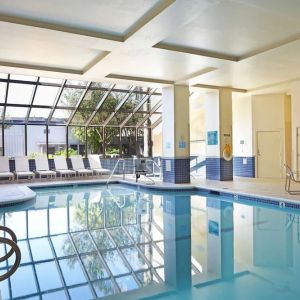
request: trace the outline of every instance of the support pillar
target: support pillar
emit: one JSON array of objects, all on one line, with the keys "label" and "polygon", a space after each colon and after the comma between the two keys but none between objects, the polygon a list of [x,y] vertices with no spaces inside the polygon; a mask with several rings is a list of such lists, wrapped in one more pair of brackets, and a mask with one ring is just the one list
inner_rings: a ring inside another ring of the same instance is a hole
[{"label": "support pillar", "polygon": [[190,183],[190,152],[189,129],[189,86],[177,86],[175,85],[164,88],[162,92],[163,112],[162,116],[163,120],[162,124],[163,146],[162,168],[163,172],[163,181],[171,183]]},{"label": "support pillar", "polygon": [[227,181],[233,180],[233,171],[232,148],[232,91],[229,89],[221,89],[208,93],[205,100],[206,116],[207,143],[206,152],[206,178],[214,180]]},{"label": "support pillar", "polygon": [[185,295],[185,297],[178,297],[178,299],[188,299],[187,294],[191,289],[192,284],[191,275],[191,196],[175,196],[163,195],[163,206],[164,212],[163,216],[164,232],[164,258],[165,280],[166,283]]},{"label": "support pillar", "polygon": [[207,204],[208,231],[207,236],[207,250],[208,272],[218,276],[223,280],[232,280],[234,277],[234,234],[233,211],[233,204],[228,202],[220,202],[212,199],[208,199]]}]

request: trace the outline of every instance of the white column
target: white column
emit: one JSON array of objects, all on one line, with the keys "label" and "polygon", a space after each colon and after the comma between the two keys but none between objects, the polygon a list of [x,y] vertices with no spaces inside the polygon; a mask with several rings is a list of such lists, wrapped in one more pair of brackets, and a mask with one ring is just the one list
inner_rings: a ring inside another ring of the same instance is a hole
[{"label": "white column", "polygon": [[207,142],[206,157],[206,179],[225,180],[232,180],[233,176],[232,147],[232,90],[224,88],[207,93],[205,100],[206,118]]},{"label": "white column", "polygon": [[163,89],[162,95],[163,97],[163,120],[162,124],[163,136],[163,156],[162,160],[163,170],[163,179],[165,182],[180,183],[190,183],[190,152],[189,129],[189,86],[170,86]]}]

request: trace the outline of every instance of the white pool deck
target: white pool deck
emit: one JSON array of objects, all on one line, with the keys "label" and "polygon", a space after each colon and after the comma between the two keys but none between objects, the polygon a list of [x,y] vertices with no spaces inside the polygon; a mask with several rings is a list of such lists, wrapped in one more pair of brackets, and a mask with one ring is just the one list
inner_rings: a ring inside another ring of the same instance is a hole
[{"label": "white pool deck", "polygon": [[[155,179],[155,185],[148,185],[149,181],[147,180],[139,180],[138,184],[149,188],[168,189],[190,189],[194,187],[198,188],[231,193],[242,195],[246,195],[263,198],[269,198],[274,200],[300,203],[300,195],[289,195],[284,189],[284,179],[265,179],[243,178],[236,177],[233,181],[220,181],[208,180],[201,178],[193,178],[190,184],[178,184],[164,183],[158,178]],[[58,186],[69,184],[92,183],[107,183],[107,176],[103,176],[101,177],[93,177],[52,180],[39,180],[29,181],[25,180],[18,183],[12,183],[6,182],[0,183],[0,205],[21,202],[34,198],[36,194],[29,187]],[[111,179],[111,183],[116,182],[124,182],[136,185],[133,175],[126,175],[125,180],[122,179],[122,176],[115,176]],[[294,188],[300,189],[300,184]]]}]

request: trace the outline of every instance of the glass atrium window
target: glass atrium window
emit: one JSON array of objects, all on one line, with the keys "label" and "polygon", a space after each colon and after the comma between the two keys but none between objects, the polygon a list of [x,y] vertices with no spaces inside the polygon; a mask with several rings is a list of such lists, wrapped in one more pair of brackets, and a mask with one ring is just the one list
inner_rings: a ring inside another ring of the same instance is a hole
[{"label": "glass atrium window", "polygon": [[[0,125],[0,155],[3,155],[3,146],[2,131],[2,125]],[[0,110],[1,112],[1,108]]]},{"label": "glass atrium window", "polygon": [[81,96],[84,90],[72,88],[65,88],[60,98],[57,106],[60,107],[75,107]]},{"label": "glass atrium window", "polygon": [[49,133],[48,137],[49,141],[49,156],[54,155],[64,155],[65,157],[66,147],[66,127],[62,126],[49,126]]},{"label": "glass atrium window", "polygon": [[2,82],[0,82],[0,103],[4,103],[5,101],[6,92],[6,88],[7,84]]},{"label": "glass atrium window", "polygon": [[33,76],[21,75],[13,75],[13,73],[10,77],[11,80],[29,81],[37,81],[37,77]]},{"label": "glass atrium window", "polygon": [[0,78],[3,79],[7,79],[8,75],[4,73],[0,73]]},{"label": "glass atrium window", "polygon": [[129,115],[128,113],[122,112],[117,112],[114,116],[109,122],[108,125],[118,125],[122,123]]},{"label": "glass atrium window", "polygon": [[72,112],[72,110],[62,109],[55,109],[55,110],[51,119],[51,124],[66,124],[68,120],[69,119]]},{"label": "glass atrium window", "polygon": [[111,87],[111,83],[94,82],[93,82],[91,85],[91,88],[102,88],[109,89]]},{"label": "glass atrium window", "polygon": [[87,81],[77,80],[67,80],[66,85],[79,86],[87,86],[88,81],[87,83]]},{"label": "glass atrium window", "polygon": [[42,83],[46,83],[57,84],[61,85],[63,81],[62,79],[48,78],[42,77],[41,76],[39,81]]},{"label": "glass atrium window", "polygon": [[108,118],[111,113],[112,112],[106,112],[108,111],[99,110],[101,111],[97,112],[91,122],[91,125],[102,125],[107,118]]},{"label": "glass atrium window", "polygon": [[41,123],[41,122],[44,123],[46,122],[49,116],[51,109],[49,108],[32,108],[30,112],[29,121],[33,121]]},{"label": "glass atrium window", "polygon": [[[37,136],[42,134],[41,142],[34,140],[33,145],[38,143],[44,147],[39,153],[47,153],[51,155],[57,152],[66,150],[68,144],[69,151],[83,155],[90,153],[105,153],[111,156],[116,156],[127,151],[122,148],[122,144],[134,145],[138,127],[143,128],[154,127],[161,122],[161,95],[148,95],[154,91],[146,87],[136,87],[123,84],[115,84],[104,82],[91,82],[80,80],[69,80],[23,75],[11,75],[0,73],[0,121],[3,121],[7,129],[18,125],[21,129],[23,124],[30,125],[30,136],[34,137],[34,132],[38,132]],[[49,132],[47,141],[44,130],[46,124],[51,125],[51,139]],[[103,142],[103,132],[107,133],[104,144]],[[130,152],[134,153],[137,147],[133,146]],[[66,136],[66,128],[67,124],[69,132]],[[5,153],[5,143],[2,147]],[[28,155],[32,154],[28,148]],[[88,149],[84,149],[87,144]]]},{"label": "glass atrium window", "polygon": [[5,117],[5,121],[9,121],[24,122],[27,114],[28,108],[24,107],[12,107],[8,106],[6,109]]},{"label": "glass atrium window", "polygon": [[8,96],[7,103],[20,104],[26,105],[30,104],[34,88],[34,85],[26,84],[10,83],[9,86],[8,92]]},{"label": "glass atrium window", "polygon": [[56,97],[60,88],[59,87],[43,86],[38,86],[34,100],[33,104],[35,105],[52,106],[53,106],[54,103],[56,99]]}]

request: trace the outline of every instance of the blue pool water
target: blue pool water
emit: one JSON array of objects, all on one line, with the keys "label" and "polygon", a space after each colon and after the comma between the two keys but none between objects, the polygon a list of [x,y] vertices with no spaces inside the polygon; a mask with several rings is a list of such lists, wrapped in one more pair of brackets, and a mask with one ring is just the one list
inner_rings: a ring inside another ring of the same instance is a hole
[{"label": "blue pool water", "polygon": [[[262,206],[245,203],[234,203],[230,197],[206,194],[199,192],[162,192],[137,189],[121,185],[93,186],[66,187],[37,189],[36,203],[16,209],[0,210],[0,218],[1,224],[9,227],[15,231],[22,254],[22,260],[19,268],[11,278],[0,283],[0,287],[3,299],[76,299],[80,300],[101,298],[114,299],[156,299],[253,300],[293,300],[300,299],[300,211],[276,208],[272,206]],[[0,263],[0,272],[4,273],[14,261],[14,256],[7,262]],[[4,245],[0,245],[1,256],[7,251]]]}]

